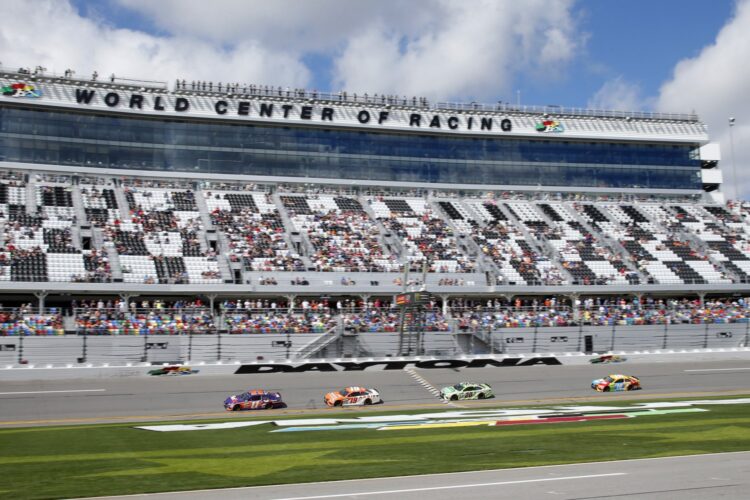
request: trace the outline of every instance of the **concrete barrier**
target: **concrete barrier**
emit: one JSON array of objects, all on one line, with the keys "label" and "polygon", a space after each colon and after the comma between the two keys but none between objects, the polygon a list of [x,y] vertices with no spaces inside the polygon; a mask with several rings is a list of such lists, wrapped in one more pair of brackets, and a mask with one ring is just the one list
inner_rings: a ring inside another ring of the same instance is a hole
[{"label": "concrete barrier", "polygon": [[[587,365],[603,356],[615,356],[625,360],[621,362],[611,362],[613,368],[633,364],[652,363],[728,361],[750,361],[750,348],[744,347],[731,348],[621,351],[594,353],[547,353],[543,354],[519,353],[500,355],[466,355],[447,357],[421,356],[411,357],[361,358],[337,358],[302,360],[283,360],[243,363],[239,361],[213,363],[201,361],[181,365],[197,372],[187,375],[160,375],[165,376],[226,376],[241,372],[249,373],[298,372],[344,371],[398,369],[409,367],[423,369],[474,367],[498,367],[529,366],[538,364],[551,365]],[[46,364],[8,365],[0,368],[0,381],[121,378],[126,377],[150,377],[149,372],[168,364],[126,363],[118,365],[106,363],[86,363],[61,366]]]}]

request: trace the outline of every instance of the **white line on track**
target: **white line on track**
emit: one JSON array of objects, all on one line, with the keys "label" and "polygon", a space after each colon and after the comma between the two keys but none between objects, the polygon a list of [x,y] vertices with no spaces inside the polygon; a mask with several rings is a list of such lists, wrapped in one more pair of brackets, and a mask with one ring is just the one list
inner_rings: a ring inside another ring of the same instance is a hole
[{"label": "white line on track", "polygon": [[298,497],[292,497],[277,499],[278,500],[308,500],[343,497],[356,497],[361,496],[384,495],[443,490],[494,486],[556,481],[564,480],[583,479],[587,479],[628,475],[622,472],[620,473],[612,473],[592,475],[573,476],[522,480],[480,483],[434,487],[405,489],[362,492],[351,492],[344,494],[338,494]]},{"label": "white line on track", "polygon": [[686,372],[701,372],[722,371],[729,371],[746,370],[750,370],[750,367],[739,367],[735,368],[728,368],[706,369],[693,369],[683,370]]},{"label": "white line on track", "polygon": [[406,368],[403,370],[407,373],[421,385],[429,392],[443,403],[453,407],[458,407],[455,403],[441,399],[440,392],[437,388],[411,368]]},{"label": "white line on track", "polygon": [[70,393],[93,392],[103,392],[107,389],[81,389],[79,390],[61,390],[39,391],[13,392],[0,392],[0,395],[12,395],[35,394],[39,394],[62,393]]}]

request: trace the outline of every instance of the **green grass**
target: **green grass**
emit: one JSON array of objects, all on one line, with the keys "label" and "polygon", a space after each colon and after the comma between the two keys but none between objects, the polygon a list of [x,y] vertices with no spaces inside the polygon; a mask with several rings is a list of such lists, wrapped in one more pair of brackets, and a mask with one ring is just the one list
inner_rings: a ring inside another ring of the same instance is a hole
[{"label": "green grass", "polygon": [[[710,405],[707,412],[646,416],[623,420],[508,427],[469,427],[449,429],[387,431],[364,430],[270,434],[271,425],[226,430],[162,433],[134,429],[131,424],[9,429],[0,429],[0,468],[3,478],[0,484],[0,498],[57,498],[260,485],[501,468],[750,450],[750,405]],[[348,417],[364,415],[360,411],[343,413]],[[259,417],[270,418],[269,412]]]}]

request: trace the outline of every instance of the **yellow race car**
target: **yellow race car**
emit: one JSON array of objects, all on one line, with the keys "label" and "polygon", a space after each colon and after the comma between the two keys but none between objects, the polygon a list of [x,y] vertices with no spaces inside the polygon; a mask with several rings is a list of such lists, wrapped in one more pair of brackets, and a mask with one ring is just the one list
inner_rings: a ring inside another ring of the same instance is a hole
[{"label": "yellow race car", "polygon": [[640,390],[642,387],[638,378],[633,376],[618,374],[612,374],[603,378],[593,380],[590,387],[598,392],[630,391],[633,390]]}]

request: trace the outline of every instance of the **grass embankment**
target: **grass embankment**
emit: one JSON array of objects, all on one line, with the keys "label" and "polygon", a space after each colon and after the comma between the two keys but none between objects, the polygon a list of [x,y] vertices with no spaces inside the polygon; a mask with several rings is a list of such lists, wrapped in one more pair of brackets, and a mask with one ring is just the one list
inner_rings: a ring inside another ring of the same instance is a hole
[{"label": "grass embankment", "polygon": [[[134,429],[132,424],[10,429],[0,430],[0,465],[4,475],[0,487],[0,498],[57,498],[260,485],[458,471],[750,450],[750,405],[710,405],[707,412],[645,416],[622,420],[502,427],[467,427],[448,429],[383,431],[353,430],[315,432],[271,433],[271,424],[237,429],[162,433]],[[263,412],[258,418],[273,418],[273,412]]]}]

